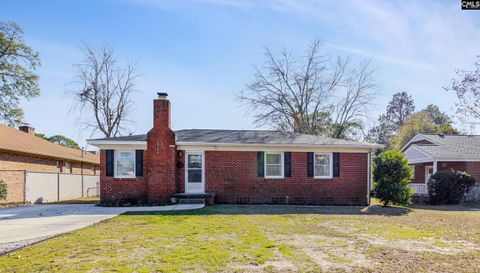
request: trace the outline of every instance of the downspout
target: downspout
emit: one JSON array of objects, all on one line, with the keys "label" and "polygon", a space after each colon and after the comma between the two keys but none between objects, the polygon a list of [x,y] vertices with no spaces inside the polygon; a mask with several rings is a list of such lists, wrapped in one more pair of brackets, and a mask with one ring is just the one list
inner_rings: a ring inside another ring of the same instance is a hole
[{"label": "downspout", "polygon": [[371,157],[371,153],[369,150],[368,155],[368,168],[367,185],[367,204],[369,207],[370,203],[370,195],[372,179],[372,174]]}]

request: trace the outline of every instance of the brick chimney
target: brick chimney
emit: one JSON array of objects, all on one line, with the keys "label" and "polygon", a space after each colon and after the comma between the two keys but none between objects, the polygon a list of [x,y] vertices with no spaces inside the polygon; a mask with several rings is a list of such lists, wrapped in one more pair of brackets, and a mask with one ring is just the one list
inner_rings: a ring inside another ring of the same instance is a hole
[{"label": "brick chimney", "polygon": [[35,133],[35,129],[33,127],[26,125],[21,125],[23,126],[19,126],[19,130],[28,134],[30,134],[34,135]]},{"label": "brick chimney", "polygon": [[153,112],[154,116],[153,118],[154,122],[154,126],[153,124],[154,129],[171,129],[171,121],[170,106],[170,102],[167,98],[168,94],[166,93],[156,93],[158,94],[158,98],[154,100],[154,105]]},{"label": "brick chimney", "polygon": [[145,156],[145,166],[147,171],[146,176],[146,195],[148,202],[159,204],[169,202],[170,195],[177,192],[176,177],[176,156],[175,133],[171,130],[170,115],[170,103],[167,97],[167,93],[158,93],[158,98],[153,101],[153,127],[149,132],[147,138],[147,148]]}]

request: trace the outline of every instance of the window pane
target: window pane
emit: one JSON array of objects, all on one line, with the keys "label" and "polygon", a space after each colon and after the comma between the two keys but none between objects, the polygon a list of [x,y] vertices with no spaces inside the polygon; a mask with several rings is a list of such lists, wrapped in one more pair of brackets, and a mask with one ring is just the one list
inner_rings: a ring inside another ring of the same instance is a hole
[{"label": "window pane", "polygon": [[267,152],[266,157],[266,164],[281,164],[281,154],[268,154]]},{"label": "window pane", "polygon": [[266,168],[266,176],[281,176],[281,165],[267,165]]},{"label": "window pane", "polygon": [[191,183],[201,183],[202,181],[202,170],[188,170],[188,182]]},{"label": "window pane", "polygon": [[128,151],[117,152],[117,162],[128,163],[133,163],[134,158],[133,153],[134,152]]},{"label": "window pane", "polygon": [[315,165],[329,165],[330,163],[330,155],[324,154],[315,154]]},{"label": "window pane", "polygon": [[117,166],[116,171],[117,169],[117,176],[135,176],[134,169],[134,164],[132,164],[118,163]]},{"label": "window pane", "polygon": [[321,177],[323,176],[327,177],[331,176],[331,158],[330,154],[315,154],[315,176]]},{"label": "window pane", "polygon": [[202,168],[202,156],[200,155],[188,155],[188,168]]},{"label": "window pane", "polygon": [[134,177],[135,175],[135,170],[134,172],[135,164],[135,156],[133,151],[117,151],[116,154],[115,158],[116,170],[116,176]]},{"label": "window pane", "polygon": [[328,166],[315,166],[315,176],[330,176],[330,167]]}]

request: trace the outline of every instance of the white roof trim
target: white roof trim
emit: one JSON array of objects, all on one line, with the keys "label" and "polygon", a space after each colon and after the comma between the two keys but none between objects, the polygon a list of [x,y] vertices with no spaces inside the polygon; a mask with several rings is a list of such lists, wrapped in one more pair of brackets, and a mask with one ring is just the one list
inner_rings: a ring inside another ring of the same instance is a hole
[{"label": "white roof trim", "polygon": [[[431,162],[435,160],[435,157],[428,153],[420,149],[414,145],[413,145],[409,147],[403,152],[409,163],[412,164],[418,163]],[[413,157],[409,158],[409,154],[408,156],[410,150],[421,154],[425,157],[417,158]]]},{"label": "white roof trim", "polygon": [[402,152],[413,142],[424,140],[427,140],[435,144],[439,145],[439,143],[435,141],[423,134],[417,134],[400,149]]},{"label": "white roof trim", "polygon": [[103,140],[87,140],[87,144],[95,146],[98,145],[140,145],[147,144],[147,141],[121,141]]},{"label": "white roof trim", "polygon": [[112,149],[133,150],[146,150],[147,148],[147,142],[145,141],[109,141],[91,140],[87,140],[88,144],[96,147],[103,150]]},{"label": "white roof trim", "polygon": [[451,161],[455,162],[458,161],[462,162],[460,161],[478,162],[476,161],[480,162],[480,158],[437,158],[437,161],[447,162]]}]

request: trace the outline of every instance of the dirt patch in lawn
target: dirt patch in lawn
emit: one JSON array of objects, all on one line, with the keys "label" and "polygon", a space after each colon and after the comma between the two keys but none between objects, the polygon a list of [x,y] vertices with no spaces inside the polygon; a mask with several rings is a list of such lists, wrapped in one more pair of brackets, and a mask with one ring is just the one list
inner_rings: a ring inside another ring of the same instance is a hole
[{"label": "dirt patch in lawn", "polygon": [[355,267],[370,268],[375,262],[367,257],[364,253],[369,246],[353,240],[342,239],[341,237],[335,237],[320,235],[303,235],[281,236],[270,235],[276,240],[293,248],[297,252],[302,252],[310,257],[312,262],[324,270],[341,269],[347,270],[350,268]]}]

